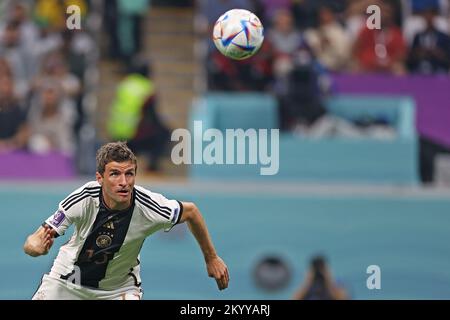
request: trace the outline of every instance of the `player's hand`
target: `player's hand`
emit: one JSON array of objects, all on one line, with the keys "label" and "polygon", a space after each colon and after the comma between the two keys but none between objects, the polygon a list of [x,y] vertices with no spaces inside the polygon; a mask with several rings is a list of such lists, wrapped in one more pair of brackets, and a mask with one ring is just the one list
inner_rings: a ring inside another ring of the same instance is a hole
[{"label": "player's hand", "polygon": [[227,289],[229,281],[229,276],[228,269],[226,265],[222,259],[218,256],[216,256],[207,261],[207,267],[208,275],[216,280],[219,290]]},{"label": "player's hand", "polygon": [[44,230],[44,232],[42,240],[43,240],[44,254],[47,254],[54,242],[55,230],[54,230],[50,227],[47,225],[45,225]]},{"label": "player's hand", "polygon": [[33,256],[46,255],[49,251],[52,245],[53,245],[55,232],[52,228],[46,225],[45,227],[41,227],[37,232],[29,237],[28,241],[32,249],[31,255]]}]

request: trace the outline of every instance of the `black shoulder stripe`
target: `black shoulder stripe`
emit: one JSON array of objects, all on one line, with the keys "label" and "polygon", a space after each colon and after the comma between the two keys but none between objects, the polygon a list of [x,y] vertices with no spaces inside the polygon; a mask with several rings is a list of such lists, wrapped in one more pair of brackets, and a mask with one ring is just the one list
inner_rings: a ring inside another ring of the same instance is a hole
[{"label": "black shoulder stripe", "polygon": [[159,205],[156,201],[152,199],[147,195],[146,195],[141,192],[138,192],[135,194],[139,195],[142,200],[152,204],[157,207],[160,211],[164,212],[169,215],[171,215],[172,210],[168,207]]},{"label": "black shoulder stripe", "polygon": [[136,195],[136,199],[142,204],[163,216],[167,218],[168,219],[170,218],[171,212],[169,212],[163,211],[159,209],[151,203],[146,200],[147,199],[141,198],[137,193]]},{"label": "black shoulder stripe", "polygon": [[159,204],[148,195],[136,189],[135,189],[137,193],[138,194],[142,196],[142,198],[144,198],[146,199],[155,205],[164,212],[168,213],[170,216],[171,209],[168,207],[159,205]]},{"label": "black shoulder stripe", "polygon": [[95,192],[100,191],[101,187],[91,187],[89,188],[85,188],[79,192],[70,196],[64,200],[63,201],[62,205],[66,205],[69,202],[75,198],[79,197],[81,195],[87,191],[91,192]]},{"label": "black shoulder stripe", "polygon": [[156,206],[162,210],[166,209],[167,210],[170,212],[172,210],[168,207],[162,206],[157,202],[151,198],[148,194],[146,194],[143,192],[136,189],[136,192],[144,198],[155,204]]},{"label": "black shoulder stripe", "polygon": [[63,203],[62,206],[63,208],[67,207],[71,207],[72,205],[73,204],[77,202],[81,199],[83,198],[84,199],[86,194],[93,196],[95,196],[99,195],[100,192],[98,191],[92,191],[86,190],[78,196],[69,201],[65,201],[64,205]]},{"label": "black shoulder stripe", "polygon": [[168,219],[170,219],[170,216],[166,215],[166,214],[160,211],[156,208],[147,202],[145,202],[141,199],[138,197],[136,197],[136,200],[143,205],[148,208],[165,218]]},{"label": "black shoulder stripe", "polygon": [[100,194],[98,193],[94,194],[87,193],[82,196],[82,197],[75,199],[77,200],[65,206],[63,206],[63,208],[65,211],[69,210],[72,206],[79,202],[88,197],[92,197],[95,198],[99,197]]},{"label": "black shoulder stripe", "polygon": [[71,200],[79,196],[86,191],[98,191],[102,188],[99,186],[97,187],[87,187],[83,189],[79,192],[68,197],[64,200],[63,201],[62,205],[64,205]]}]

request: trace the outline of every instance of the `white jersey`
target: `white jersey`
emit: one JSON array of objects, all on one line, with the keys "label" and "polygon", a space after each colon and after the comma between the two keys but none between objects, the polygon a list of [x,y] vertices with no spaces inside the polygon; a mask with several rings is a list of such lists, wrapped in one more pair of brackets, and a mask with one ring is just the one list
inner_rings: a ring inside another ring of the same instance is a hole
[{"label": "white jersey", "polygon": [[154,193],[139,186],[134,187],[131,207],[125,210],[119,211],[110,210],[103,204],[101,186],[94,180],[86,184],[72,193],[60,203],[57,211],[44,222],[49,225],[62,236],[70,225],[74,223],[75,229],[70,240],[61,247],[50,272],[50,276],[68,280],[80,281],[82,286],[104,290],[112,290],[132,285],[140,286],[139,261],[139,254],[145,238],[151,234],[161,229],[169,230],[174,225],[179,222],[183,208],[181,202],[174,200],[169,200],[160,194]]}]

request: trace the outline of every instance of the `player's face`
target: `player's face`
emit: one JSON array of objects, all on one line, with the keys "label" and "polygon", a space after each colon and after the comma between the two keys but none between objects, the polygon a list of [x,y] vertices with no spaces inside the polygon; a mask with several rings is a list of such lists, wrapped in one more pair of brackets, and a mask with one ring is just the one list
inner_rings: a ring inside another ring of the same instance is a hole
[{"label": "player's face", "polygon": [[136,167],[131,161],[126,162],[111,162],[106,165],[103,176],[97,172],[96,175],[97,180],[102,187],[102,193],[105,204],[111,209],[116,210],[120,210],[125,209],[130,206],[131,202],[133,188],[135,183]]}]

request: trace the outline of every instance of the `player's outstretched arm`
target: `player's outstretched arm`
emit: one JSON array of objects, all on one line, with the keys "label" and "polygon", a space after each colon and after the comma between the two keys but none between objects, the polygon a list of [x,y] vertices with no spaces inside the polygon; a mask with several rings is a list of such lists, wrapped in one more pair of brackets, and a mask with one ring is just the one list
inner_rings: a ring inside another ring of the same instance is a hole
[{"label": "player's outstretched arm", "polygon": [[36,232],[28,236],[23,248],[24,248],[25,253],[33,257],[36,257],[42,255],[46,255],[53,244],[54,240],[55,231],[50,227],[46,225],[45,227],[40,226],[36,231]]},{"label": "player's outstretched arm", "polygon": [[183,202],[183,211],[180,223],[187,222],[190,230],[198,242],[204,256],[207,268],[208,275],[216,280],[219,289],[222,290],[228,287],[229,277],[228,268],[224,262],[217,254],[212,242],[205,222],[199,210],[194,203],[188,202]]}]

